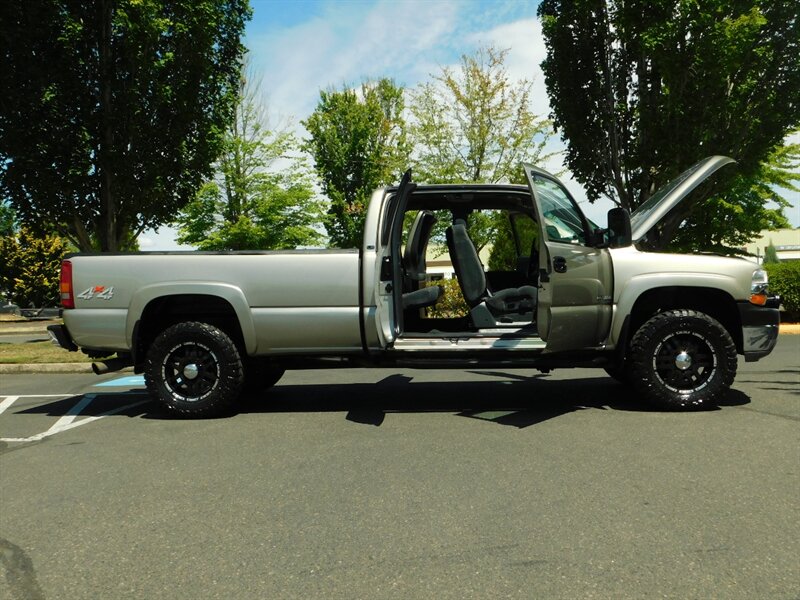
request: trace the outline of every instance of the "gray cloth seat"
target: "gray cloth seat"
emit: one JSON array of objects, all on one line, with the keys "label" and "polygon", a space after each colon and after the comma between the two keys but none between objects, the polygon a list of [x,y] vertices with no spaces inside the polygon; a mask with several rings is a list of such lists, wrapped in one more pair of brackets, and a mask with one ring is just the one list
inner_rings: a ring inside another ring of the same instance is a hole
[{"label": "gray cloth seat", "polygon": [[538,291],[534,286],[522,286],[518,288],[507,288],[494,292],[489,289],[487,279],[477,251],[468,234],[465,219],[455,219],[453,225],[446,230],[447,243],[455,272],[465,300],[469,307],[476,326],[490,326],[496,323],[493,317],[516,313],[521,314],[532,313],[536,307]]},{"label": "gray cloth seat", "polygon": [[439,300],[443,292],[443,288],[439,286],[429,286],[410,292],[405,292],[402,296],[403,309],[412,308],[422,308],[432,306]]},{"label": "gray cloth seat", "polygon": [[410,229],[403,257],[403,293],[402,298],[403,308],[422,308],[434,305],[443,294],[443,288],[436,286],[420,287],[420,283],[426,279],[426,255],[428,243],[432,229],[437,220],[432,212],[423,210],[418,213]]}]

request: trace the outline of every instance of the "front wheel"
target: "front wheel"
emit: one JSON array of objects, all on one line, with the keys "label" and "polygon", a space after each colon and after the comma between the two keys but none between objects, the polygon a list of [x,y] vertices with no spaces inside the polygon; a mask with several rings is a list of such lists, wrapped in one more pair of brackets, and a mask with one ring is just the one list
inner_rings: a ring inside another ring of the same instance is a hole
[{"label": "front wheel", "polygon": [[733,382],[736,373],[737,363],[736,347],[727,330],[716,320],[701,312],[683,309],[662,312],[654,316],[638,329],[631,342],[629,358],[631,383],[650,402],[662,408],[677,409],[696,408],[712,404],[726,394]]},{"label": "front wheel", "polygon": [[144,372],[146,386],[151,395],[163,403],[171,412],[187,416],[211,416],[228,410],[238,398],[243,384],[243,372],[242,361],[236,345],[225,332],[209,324],[197,322],[182,322],[167,328],[154,341],[147,353]]}]

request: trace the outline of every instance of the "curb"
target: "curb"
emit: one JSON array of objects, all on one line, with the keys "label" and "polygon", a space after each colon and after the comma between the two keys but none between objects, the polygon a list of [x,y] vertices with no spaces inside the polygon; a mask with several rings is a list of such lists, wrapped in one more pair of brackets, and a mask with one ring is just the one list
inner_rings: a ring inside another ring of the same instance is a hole
[{"label": "curb", "polygon": [[47,373],[55,374],[62,373],[93,373],[90,363],[43,363],[21,364],[0,364],[0,374]]},{"label": "curb", "polygon": [[[0,363],[0,375],[5,374],[33,374],[37,373],[48,374],[58,374],[81,373],[94,374],[91,361],[85,363],[38,363],[16,364],[4,364]],[[133,373],[133,367],[126,367],[110,373]]]}]

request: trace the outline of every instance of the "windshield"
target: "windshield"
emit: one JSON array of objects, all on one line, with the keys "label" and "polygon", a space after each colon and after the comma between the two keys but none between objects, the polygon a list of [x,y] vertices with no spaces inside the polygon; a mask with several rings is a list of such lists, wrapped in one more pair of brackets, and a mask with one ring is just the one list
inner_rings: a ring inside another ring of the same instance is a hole
[{"label": "windshield", "polygon": [[535,187],[544,220],[544,227],[548,240],[553,241],[586,245],[586,229],[584,217],[572,199],[557,183],[532,172],[532,182]]}]

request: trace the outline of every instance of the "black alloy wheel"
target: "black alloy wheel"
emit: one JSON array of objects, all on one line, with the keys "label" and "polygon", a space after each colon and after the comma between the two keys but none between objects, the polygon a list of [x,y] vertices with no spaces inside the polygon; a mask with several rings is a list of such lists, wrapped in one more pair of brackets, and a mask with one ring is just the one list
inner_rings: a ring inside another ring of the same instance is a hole
[{"label": "black alloy wheel", "polygon": [[676,409],[695,408],[712,404],[726,394],[733,382],[737,366],[737,357],[735,345],[728,331],[712,317],[699,311],[682,309],[667,311],[657,314],[640,327],[631,341],[629,352],[630,378],[633,385],[648,401],[662,408]]},{"label": "black alloy wheel", "polygon": [[189,416],[211,416],[228,410],[237,399],[242,389],[244,376],[241,357],[236,345],[225,332],[209,324],[198,322],[182,322],[167,328],[155,340],[148,351],[145,367],[145,381],[148,391],[172,412]]}]

